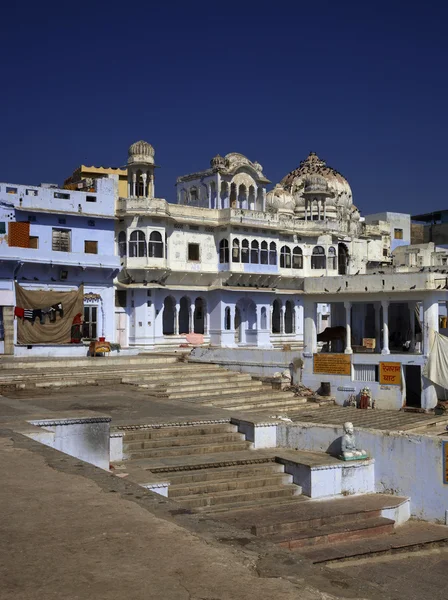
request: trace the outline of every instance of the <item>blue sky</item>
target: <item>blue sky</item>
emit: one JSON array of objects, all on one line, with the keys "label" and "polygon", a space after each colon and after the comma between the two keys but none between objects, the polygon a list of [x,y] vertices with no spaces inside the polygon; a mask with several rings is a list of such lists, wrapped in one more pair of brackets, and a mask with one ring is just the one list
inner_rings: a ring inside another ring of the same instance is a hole
[{"label": "blue sky", "polygon": [[413,3],[395,2],[252,2],[133,2],[54,3],[45,1],[4,6],[0,29],[1,72],[0,117],[0,180],[18,183],[62,182],[80,163],[107,166],[125,165],[128,145],[141,138],[155,146],[157,165],[156,196],[175,200],[175,177],[206,168],[216,153],[240,152],[263,165],[266,176],[275,184],[313,150],[347,177],[352,187],[355,203],[364,214],[384,210],[413,213],[446,208],[445,182],[440,182],[447,160],[447,4],[441,2]]}]

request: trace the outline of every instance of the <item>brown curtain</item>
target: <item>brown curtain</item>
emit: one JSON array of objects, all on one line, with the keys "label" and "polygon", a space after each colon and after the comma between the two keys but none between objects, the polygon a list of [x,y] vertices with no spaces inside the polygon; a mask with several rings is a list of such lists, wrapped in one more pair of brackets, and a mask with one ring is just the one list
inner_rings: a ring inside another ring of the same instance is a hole
[{"label": "brown curtain", "polygon": [[18,317],[17,337],[18,343],[27,345],[38,344],[69,344],[71,340],[71,328],[74,317],[79,313],[83,314],[84,285],[81,285],[76,291],[60,292],[41,290],[26,290],[16,283],[15,287],[16,295],[16,306],[25,309],[45,309],[56,304],[62,304],[63,312],[63,318],[57,312],[55,322],[51,323],[48,316],[45,319],[45,323],[41,324],[38,318],[33,322]]}]

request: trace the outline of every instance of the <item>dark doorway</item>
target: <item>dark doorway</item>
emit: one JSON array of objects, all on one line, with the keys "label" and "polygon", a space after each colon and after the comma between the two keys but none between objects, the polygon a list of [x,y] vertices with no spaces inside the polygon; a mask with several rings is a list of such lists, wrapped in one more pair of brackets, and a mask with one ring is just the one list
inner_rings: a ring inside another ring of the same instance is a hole
[{"label": "dark doorway", "polygon": [[406,406],[420,408],[421,406],[421,367],[414,365],[405,365],[404,368],[405,375],[406,393]]},{"label": "dark doorway", "polygon": [[338,243],[338,274],[343,275],[347,274],[347,270],[349,255],[347,246],[342,243]]}]

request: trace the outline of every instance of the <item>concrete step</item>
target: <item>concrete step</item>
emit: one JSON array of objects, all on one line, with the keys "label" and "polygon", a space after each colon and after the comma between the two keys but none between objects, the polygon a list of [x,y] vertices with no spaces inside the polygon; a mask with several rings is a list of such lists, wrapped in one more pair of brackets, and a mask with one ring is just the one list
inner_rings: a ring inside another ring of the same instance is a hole
[{"label": "concrete step", "polygon": [[[249,393],[254,394],[263,388],[256,385],[256,383],[249,382],[246,384],[233,383],[225,386],[220,385],[218,389],[214,386],[212,384],[205,389],[204,386],[197,387],[195,392],[193,389],[188,389],[184,391],[176,391],[169,394],[170,399],[199,398],[208,398],[230,396],[234,396],[240,390],[242,394],[247,394]],[[213,400],[213,405],[218,405],[214,402]]]},{"label": "concrete step", "polygon": [[285,411],[289,409],[293,409],[303,404],[303,400],[296,398],[285,400],[281,397],[277,397],[272,394],[271,398],[264,399],[260,401],[246,400],[238,402],[230,402],[224,406],[225,405],[219,405],[223,408],[234,410],[245,410],[243,411],[251,410],[254,412],[261,409],[277,409]]},{"label": "concrete step", "polygon": [[347,541],[336,544],[305,548],[301,549],[301,554],[316,564],[322,564],[340,561],[355,560],[372,556],[379,556],[385,554],[392,554],[436,547],[441,546],[446,547],[448,540],[448,527],[425,522],[411,521],[398,527],[390,534],[368,539]]},{"label": "concrete step", "polygon": [[279,463],[270,462],[263,464],[253,464],[224,467],[212,467],[205,469],[191,470],[169,473],[168,477],[171,485],[186,484],[215,481],[216,480],[233,479],[264,476],[270,476],[273,474],[280,474],[284,473],[284,466]]},{"label": "concrete step", "polygon": [[184,507],[193,509],[226,504],[238,501],[249,501],[262,498],[290,498],[301,492],[300,488],[293,484],[285,484],[287,485],[265,486],[267,487],[217,492],[209,495],[185,496],[176,497],[176,502],[180,504]]},{"label": "concrete step", "polygon": [[30,359],[24,358],[17,358],[5,360],[4,358],[0,360],[0,370],[25,369],[40,369],[42,372],[48,369],[79,368],[97,366],[102,363],[109,363],[108,366],[129,365],[171,364],[180,363],[177,356],[158,354],[152,355],[118,357],[120,356],[96,357],[80,357],[74,358],[68,357],[41,359],[34,358]]},{"label": "concrete step", "polygon": [[252,443],[245,441],[229,443],[189,446],[169,447],[135,450],[126,455],[129,459],[165,457],[182,456],[217,453],[232,452],[237,452],[243,450],[251,449]]},{"label": "concrete step", "polygon": [[151,375],[149,376],[144,375],[142,376],[134,375],[123,378],[123,383],[144,383],[148,389],[153,389],[157,391],[168,390],[171,392],[182,391],[185,387],[192,388],[207,385],[212,382],[213,384],[240,383],[246,383],[251,382],[250,376],[245,376],[235,377],[231,374],[220,371],[204,372],[182,372],[170,377],[166,375],[156,376]]},{"label": "concrete step", "polygon": [[124,443],[140,440],[145,440],[165,438],[173,438],[179,436],[183,437],[188,436],[195,436],[226,433],[238,433],[238,427],[230,423],[223,423],[221,424],[198,425],[186,426],[180,426],[153,428],[143,429],[132,431],[126,431],[124,437]]},{"label": "concrete step", "polygon": [[[263,508],[271,510],[277,507],[282,507],[294,509],[297,505],[307,501],[307,498],[301,495],[301,490],[300,486],[296,486],[299,490],[297,495],[290,497],[266,498],[259,498],[249,501],[244,502],[238,501],[226,504],[225,506],[221,505],[212,506],[207,508],[206,512],[217,516],[213,518],[220,519],[222,515],[235,512],[244,515],[248,518],[252,510]],[[202,512],[202,508],[198,508],[197,511]]]},{"label": "concrete step", "polygon": [[236,478],[227,478],[221,480],[173,484],[170,477],[169,497],[172,498],[210,494],[214,494],[217,492],[243,490],[248,490],[254,488],[276,487],[276,486],[292,484],[292,476],[284,473],[273,473],[269,475],[263,474],[259,476],[251,476]]},{"label": "concrete step", "polygon": [[209,434],[205,434],[197,436],[177,436],[170,438],[165,438],[146,440],[127,441],[125,438],[124,447],[124,451],[128,454],[138,450],[162,448],[173,448],[183,446],[193,446],[230,443],[242,441],[245,441],[245,435],[235,432],[227,432],[229,433]]},{"label": "concrete step", "polygon": [[380,536],[391,533],[394,528],[394,521],[381,517],[374,517],[361,520],[357,520],[350,522],[323,525],[323,526],[315,528],[306,525],[301,529],[285,533],[281,533],[265,536],[265,538],[281,547],[291,550],[295,550],[320,544],[329,544],[343,541],[363,539]]},{"label": "concrete step", "polygon": [[226,379],[223,381],[215,381],[215,378],[210,378],[209,380],[200,382],[184,382],[184,384],[172,388],[169,383],[164,387],[167,391],[170,397],[189,397],[193,395],[195,396],[199,393],[204,395],[216,392],[217,396],[221,392],[232,390],[236,393],[240,390],[248,390],[256,392],[262,389],[262,383],[250,380],[240,381],[235,381],[231,379]]}]

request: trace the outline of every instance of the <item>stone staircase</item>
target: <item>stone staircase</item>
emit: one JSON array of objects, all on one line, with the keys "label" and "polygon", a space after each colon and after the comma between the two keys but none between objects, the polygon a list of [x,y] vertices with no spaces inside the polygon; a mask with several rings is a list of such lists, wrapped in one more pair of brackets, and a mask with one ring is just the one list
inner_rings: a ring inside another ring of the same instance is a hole
[{"label": "stone staircase", "polygon": [[169,497],[175,500],[182,508],[193,510],[216,509],[260,504],[264,501],[274,502],[289,501],[301,494],[301,488],[292,483],[292,477],[284,472],[284,466],[275,462],[271,453],[254,451],[244,435],[238,432],[237,427],[229,423],[153,428],[126,432],[124,438],[124,457],[128,459],[124,464],[131,477],[147,484],[154,477],[169,482]]},{"label": "stone staircase", "polygon": [[115,357],[97,357],[46,359],[1,359],[0,364],[0,392],[16,389],[56,388],[86,385],[134,385],[147,392],[152,397],[202,407],[215,407],[234,411],[274,413],[297,409],[306,403],[306,399],[295,397],[293,393],[272,389],[271,385],[252,379],[251,375],[227,370],[214,364],[203,364],[180,361],[178,356],[165,353]]}]

